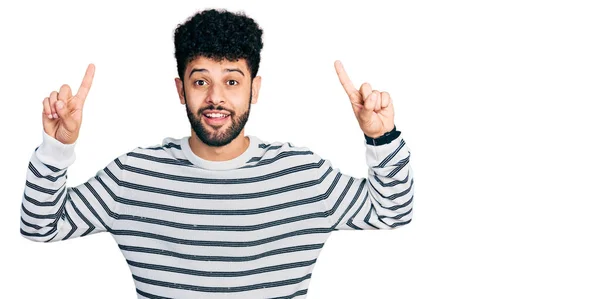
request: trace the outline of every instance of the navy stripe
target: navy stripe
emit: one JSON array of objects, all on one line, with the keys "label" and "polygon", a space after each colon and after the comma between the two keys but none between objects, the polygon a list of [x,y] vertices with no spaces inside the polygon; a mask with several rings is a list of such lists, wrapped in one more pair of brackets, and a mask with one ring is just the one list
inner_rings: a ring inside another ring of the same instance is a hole
[{"label": "navy stripe", "polygon": [[311,278],[311,274],[308,274],[302,277],[278,281],[269,282],[251,285],[244,286],[230,287],[210,287],[191,285],[167,282],[160,281],[146,278],[135,275],[132,275],[135,280],[144,283],[165,287],[202,292],[220,293],[224,293],[241,292],[259,289],[276,287],[288,285],[297,284]]},{"label": "navy stripe", "polygon": [[323,243],[319,244],[312,244],[281,248],[250,256],[226,256],[204,255],[196,255],[184,254],[177,252],[159,249],[149,248],[134,246],[119,245],[120,249],[125,251],[147,253],[174,257],[184,259],[199,261],[212,261],[235,262],[243,262],[255,260],[270,256],[288,253],[321,249],[323,247]]},{"label": "navy stripe", "polygon": [[410,157],[406,157],[398,162],[399,163],[393,164],[398,167],[395,168],[386,175],[386,177],[393,177],[399,172],[409,163]]},{"label": "navy stripe", "polygon": [[285,175],[292,174],[302,171],[318,168],[320,168],[324,162],[324,159],[319,162],[299,165],[279,171],[263,175],[244,178],[226,179],[220,179],[197,177],[184,176],[174,175],[153,171],[127,165],[123,165],[120,161],[116,160],[115,162],[120,169],[139,174],[162,179],[169,180],[202,184],[210,184],[214,185],[219,184],[225,185],[236,184],[246,184],[259,182],[281,177]]},{"label": "navy stripe", "polygon": [[298,291],[293,294],[289,295],[290,296],[277,297],[269,298],[272,299],[290,299],[294,298],[298,296],[305,295],[307,295],[307,289],[303,289]]},{"label": "navy stripe", "polygon": [[412,208],[405,212],[394,216],[393,217],[385,216],[381,216],[375,212],[373,207],[372,206],[370,212],[368,216],[370,217],[371,213],[375,215],[377,219],[383,223],[391,228],[393,228],[399,225],[409,224],[412,219],[408,219],[407,221],[394,221],[393,225],[388,225],[387,223],[383,221],[383,218],[397,220],[411,213],[412,212]]},{"label": "navy stripe", "polygon": [[[408,172],[406,176],[404,179],[400,180],[399,180],[396,178],[391,178],[392,180],[392,181],[388,183],[384,183],[381,179],[381,176],[376,174],[373,177],[377,183],[378,182],[382,187],[391,187],[395,186],[399,184],[403,184],[407,182],[409,177],[409,176]],[[390,177],[384,176],[382,177],[386,177],[389,179],[390,179]]]},{"label": "navy stripe", "polygon": [[36,184],[31,182],[28,180],[26,180],[26,186],[34,190],[51,195],[54,195],[62,186],[57,189],[51,189],[42,187]]},{"label": "navy stripe", "polygon": [[362,230],[363,229],[353,224],[353,221],[358,213],[360,212],[367,201],[368,199],[369,194],[367,192],[363,197],[363,199],[360,205],[353,215],[350,217],[346,223],[348,226],[354,229],[358,230]]},{"label": "navy stripe", "polygon": [[[365,185],[365,179],[361,179],[358,189],[354,195],[351,202],[346,206],[348,206],[341,216],[337,220],[333,227],[337,227],[346,214],[353,208],[355,204]],[[346,198],[346,194],[353,184],[355,178],[351,177],[346,186],[346,187],[340,195],[334,206],[335,207],[331,210],[332,215]],[[342,174],[338,172],[337,176],[341,176]]]},{"label": "navy stripe", "polygon": [[[228,231],[249,231],[258,230],[266,228],[314,218],[322,218],[327,217],[333,214],[339,205],[339,200],[336,205],[329,210],[326,211],[310,213],[277,220],[260,224],[244,226],[205,225],[189,224],[169,221],[148,217],[143,217],[126,214],[116,215],[107,208],[104,202],[100,201],[105,210],[114,218],[125,220],[154,224],[190,230]],[[326,198],[330,196],[341,176],[339,173],[338,175],[329,188],[326,193],[321,196],[322,198]],[[106,188],[107,192],[111,192],[102,181],[99,177],[98,180]],[[84,198],[79,192],[80,197]],[[95,214],[100,221],[99,216]],[[106,229],[110,229],[105,225]]]},{"label": "navy stripe", "polygon": [[49,219],[58,220],[59,216],[62,215],[65,203],[65,201],[59,201],[61,202],[61,206],[57,211],[56,213],[52,214],[37,214],[30,211],[26,209],[23,202],[21,206],[22,211],[27,215],[33,218],[40,219]]},{"label": "navy stripe", "polygon": [[402,222],[397,222],[391,225],[391,228],[395,228],[399,226],[409,224],[412,220],[412,218],[406,221]]},{"label": "navy stripe", "polygon": [[195,270],[183,268],[153,264],[144,263],[128,260],[127,261],[128,264],[135,267],[153,270],[162,271],[191,275],[209,277],[237,277],[254,275],[263,273],[283,270],[311,266],[316,262],[316,258],[312,260],[290,263],[265,267],[250,270],[240,271],[207,271]]},{"label": "navy stripe", "polygon": [[[97,192],[93,186],[88,182],[83,185],[85,185],[95,198],[98,203],[100,204],[107,215],[113,219],[118,219],[118,215],[109,208],[106,203]],[[76,194],[79,196],[83,203],[87,206],[90,211],[106,230],[110,231],[110,226],[104,222],[102,218],[98,215],[89,202],[85,197],[79,190],[75,190]],[[100,183],[107,193],[112,193],[112,191],[103,181],[99,176],[96,176],[97,181]]]},{"label": "navy stripe", "polygon": [[[95,228],[91,221],[89,221],[77,207],[71,199],[69,195],[69,193],[67,193],[67,200],[76,213],[80,218],[87,226],[89,228],[80,236],[84,236],[92,232]],[[97,216],[93,210],[94,209],[90,209],[94,215],[95,216]],[[87,201],[84,199],[81,200],[88,205]],[[74,190],[79,196],[79,190]],[[68,213],[65,213],[69,219],[70,219]]]},{"label": "navy stripe", "polygon": [[217,241],[195,240],[191,240],[172,237],[153,233],[136,231],[134,230],[112,230],[111,233],[121,236],[132,236],[141,237],[158,240],[185,245],[221,247],[244,247],[261,245],[287,238],[297,236],[311,234],[324,234],[329,233],[333,230],[329,228],[311,228],[309,229],[304,229],[287,233],[266,238],[253,241]]},{"label": "navy stripe", "polygon": [[412,208],[410,208],[410,209],[403,213],[398,214],[394,216],[379,216],[380,219],[387,218],[385,219],[390,219],[399,220],[405,216],[406,216],[412,212]]},{"label": "navy stripe", "polygon": [[148,298],[153,299],[172,299],[172,298],[160,296],[152,294],[142,291],[137,288],[136,287],[136,292],[141,295]]},{"label": "navy stripe", "polygon": [[41,202],[35,199],[30,197],[24,192],[24,199],[32,204],[36,206],[40,206],[40,207],[44,206],[46,207],[51,206],[55,206],[59,201],[62,196],[65,189],[59,189],[61,190],[54,200],[50,201],[45,201]]},{"label": "navy stripe", "polygon": [[[375,212],[374,211],[373,206],[371,206],[369,211],[365,217],[365,223],[369,225],[375,229],[379,229],[379,228],[372,224],[371,221],[371,214]],[[383,224],[387,226],[387,224],[385,223]]]},{"label": "navy stripe", "polygon": [[228,194],[200,193],[185,192],[143,185],[120,180],[107,168],[104,168],[104,170],[110,178],[114,180],[120,186],[131,189],[167,195],[184,198],[219,200],[234,200],[260,198],[270,196],[305,188],[316,186],[320,184],[325,179],[327,172],[318,179],[306,181],[266,191],[250,193]]},{"label": "navy stripe", "polygon": [[[174,165],[183,166],[198,167],[186,159],[176,158],[163,158],[135,152],[130,152],[126,154],[129,157],[133,157],[141,159],[158,163]],[[276,162],[281,159],[294,156],[301,155],[311,155],[314,153],[311,151],[285,151],[276,155],[275,157],[266,159],[267,158],[262,157],[258,163],[254,165],[249,165],[239,168],[249,168],[266,165]],[[250,161],[254,160],[252,157]]]},{"label": "navy stripe", "polygon": [[275,162],[279,160],[284,158],[289,157],[300,155],[311,155],[315,154],[311,151],[285,151],[276,155],[275,157],[271,158],[266,158],[262,157],[259,162],[253,165],[247,165],[239,168],[241,169],[250,168],[267,165]]},{"label": "navy stripe", "polygon": [[143,149],[154,150],[161,150],[167,148],[175,148],[181,150],[181,146],[182,145],[171,142],[167,143],[169,144],[164,144],[160,146],[152,147],[143,147]]},{"label": "navy stripe", "polygon": [[371,182],[369,179],[369,183],[376,192],[381,199],[386,199],[391,201],[395,199],[403,196],[407,194],[411,191],[413,184],[413,180],[412,178],[409,187],[405,190],[402,191],[398,193],[394,193],[388,196],[384,196]]},{"label": "navy stripe", "polygon": [[[326,193],[296,201],[284,203],[266,207],[251,209],[229,210],[207,209],[197,209],[166,205],[132,200],[116,196],[100,179],[99,181],[105,188],[107,192],[115,201],[125,205],[128,205],[165,210],[182,213],[200,215],[250,215],[259,214],[292,207],[302,205],[318,202],[325,199],[331,194],[333,187],[330,187]],[[109,176],[114,180],[118,179],[111,173]],[[324,176],[331,172],[333,169],[329,168]],[[338,177],[334,183],[340,178]]]},{"label": "navy stripe", "polygon": [[[266,151],[264,152],[271,150],[275,150],[279,149],[283,147],[283,145],[268,145],[263,144],[259,145],[259,148],[262,148]],[[246,162],[246,163],[250,163],[258,161],[259,161],[264,157],[253,157]]]},{"label": "navy stripe", "polygon": [[22,229],[20,230],[21,232],[24,236],[35,237],[46,237],[52,234],[57,231],[57,227],[55,226],[53,226],[50,230],[44,233],[31,233],[27,232]]},{"label": "navy stripe", "polygon": [[45,179],[52,182],[56,182],[56,181],[64,176],[66,176],[67,171],[65,170],[59,175],[55,176],[49,175],[42,175],[33,164],[30,161],[28,167],[32,174],[34,174],[36,177]]},{"label": "navy stripe", "polygon": [[194,164],[188,160],[184,159],[165,158],[155,157],[150,155],[138,153],[136,152],[130,152],[126,154],[129,157],[133,157],[149,161],[165,164],[175,165],[182,166],[193,166]]},{"label": "navy stripe", "polygon": [[66,240],[70,238],[74,233],[77,229],[78,228],[77,225],[76,225],[68,214],[69,213],[66,213],[64,214],[66,219],[69,223],[71,225],[71,229],[68,234],[63,237],[62,240]]},{"label": "navy stripe", "polygon": [[280,219],[264,223],[244,226],[212,225],[205,225],[175,222],[152,218],[144,216],[144,217],[133,215],[119,214],[119,220],[127,220],[171,227],[182,229],[200,231],[253,231],[278,226],[295,222],[307,220],[315,218],[323,218],[328,216],[332,212],[328,211],[324,211],[320,212],[317,212]]},{"label": "navy stripe", "polygon": [[26,221],[21,217],[21,219],[20,219],[22,223],[28,227],[38,230],[43,229],[44,227],[30,223]]},{"label": "navy stripe", "polygon": [[413,197],[412,195],[410,199],[405,202],[401,204],[395,205],[388,207],[381,205],[381,202],[376,202],[383,208],[391,211],[395,211],[401,208],[407,207],[408,206],[412,203],[413,199]]},{"label": "navy stripe", "polygon": [[372,204],[364,219],[364,223],[370,226],[375,229],[380,229],[374,225],[370,222],[371,212],[373,211],[373,207]]},{"label": "navy stripe", "polygon": [[375,168],[382,168],[394,158],[398,152],[402,149],[405,144],[404,140],[401,140],[399,146],[391,153],[378,164]]}]

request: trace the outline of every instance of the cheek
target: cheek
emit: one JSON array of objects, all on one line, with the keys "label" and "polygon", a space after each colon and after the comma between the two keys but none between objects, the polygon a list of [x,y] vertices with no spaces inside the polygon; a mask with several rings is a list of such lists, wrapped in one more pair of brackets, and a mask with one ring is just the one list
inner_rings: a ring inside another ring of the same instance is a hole
[{"label": "cheek", "polygon": [[239,109],[245,110],[250,99],[250,90],[242,88],[239,89],[234,91],[234,90],[229,91],[226,95],[227,98],[231,103],[233,105]]},{"label": "cheek", "polygon": [[191,111],[193,114],[197,115],[200,108],[200,107],[195,100],[192,99],[191,100],[189,96],[187,97],[186,98],[186,102],[187,110]]},{"label": "cheek", "polygon": [[195,111],[197,111],[201,106],[202,101],[203,103],[204,97],[202,94],[192,90],[187,89],[185,95],[185,99],[186,103],[190,110]]}]

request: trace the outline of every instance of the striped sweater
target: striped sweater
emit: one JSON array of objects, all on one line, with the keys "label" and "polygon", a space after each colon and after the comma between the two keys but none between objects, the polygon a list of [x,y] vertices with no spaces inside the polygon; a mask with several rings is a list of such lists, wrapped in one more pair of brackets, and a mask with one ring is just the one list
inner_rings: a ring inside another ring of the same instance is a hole
[{"label": "striped sweater", "polygon": [[367,178],[356,178],[342,173],[328,161],[304,147],[295,146],[289,142],[266,142],[249,134],[250,145],[243,154],[229,161],[209,161],[195,155],[188,144],[189,138],[165,138],[162,143],[151,147],[137,147],[113,160],[93,177],[79,186],[67,187],[67,168],[75,161],[74,144],[62,144],[44,132],[41,144],[33,151],[28,168],[21,209],[21,235],[31,240],[41,242],[54,242],[107,231],[113,236],[129,266],[139,298],[307,298],[311,274],[320,251],[328,237],[335,230],[391,229],[409,223],[412,217],[413,179],[409,162],[410,152],[401,135],[386,144],[372,145],[365,142],[368,173]]}]

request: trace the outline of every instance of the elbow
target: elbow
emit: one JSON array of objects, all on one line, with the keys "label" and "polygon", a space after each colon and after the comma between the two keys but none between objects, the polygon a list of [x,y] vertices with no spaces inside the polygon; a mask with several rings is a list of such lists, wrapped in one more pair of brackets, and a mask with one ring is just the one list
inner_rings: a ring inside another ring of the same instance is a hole
[{"label": "elbow", "polygon": [[57,229],[56,225],[52,226],[44,227],[29,223],[22,219],[21,218],[20,233],[21,237],[34,242],[50,242],[54,241],[57,234]]},{"label": "elbow", "polygon": [[37,242],[44,242],[44,240],[40,238],[34,236],[34,234],[32,233],[27,232],[22,229],[20,229],[20,233],[21,237],[22,237],[30,241]]},{"label": "elbow", "polygon": [[411,206],[406,212],[399,214],[395,217],[394,216],[395,220],[391,225],[390,223],[390,229],[395,229],[399,227],[407,225],[412,222],[413,216],[413,210]]},{"label": "elbow", "polygon": [[33,233],[25,231],[22,228],[20,231],[21,236],[27,240],[39,243],[46,243],[51,242],[53,241],[56,234],[51,234]]},{"label": "elbow", "polygon": [[392,228],[396,228],[402,226],[404,226],[412,222],[413,216],[413,208],[414,190],[412,187],[412,179],[410,189],[407,190],[405,195],[409,199],[404,202],[400,205],[396,207],[400,208],[397,210],[394,223],[392,224]]},{"label": "elbow", "polygon": [[21,207],[20,224],[20,235],[25,239],[36,242],[50,242],[54,241],[59,231],[60,226],[62,222],[59,214],[38,214],[31,211],[26,208],[26,202],[24,201]]},{"label": "elbow", "polygon": [[391,208],[393,210],[394,216],[388,218],[391,220],[388,224],[392,230],[399,227],[404,226],[412,222],[413,216],[413,191],[411,187],[404,195],[408,197],[404,202]]},{"label": "elbow", "polygon": [[20,230],[20,236],[30,241],[37,242],[41,243],[46,241],[44,238],[40,237],[38,233],[31,232],[25,231],[22,227]]}]

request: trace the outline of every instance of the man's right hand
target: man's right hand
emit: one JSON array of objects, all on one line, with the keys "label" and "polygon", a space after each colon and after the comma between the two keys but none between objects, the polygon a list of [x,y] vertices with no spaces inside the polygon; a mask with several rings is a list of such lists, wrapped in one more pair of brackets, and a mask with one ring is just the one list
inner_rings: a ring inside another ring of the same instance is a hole
[{"label": "man's right hand", "polygon": [[82,111],[84,103],[92,84],[95,70],[95,66],[91,63],[87,69],[80,87],[74,97],[68,84],[62,85],[58,93],[54,91],[47,97],[43,100],[43,113],[42,117],[44,130],[47,134],[64,144],[72,144],[77,140],[82,120]]}]

